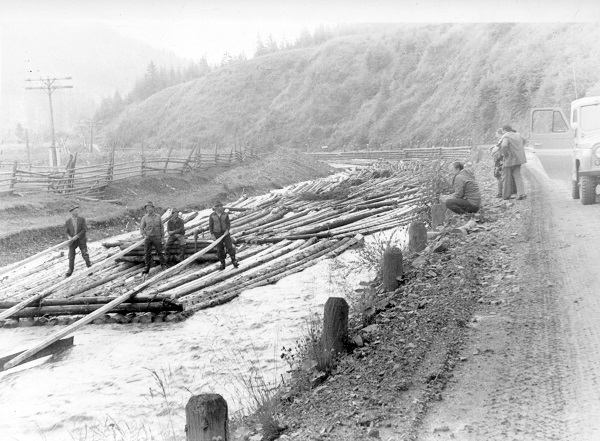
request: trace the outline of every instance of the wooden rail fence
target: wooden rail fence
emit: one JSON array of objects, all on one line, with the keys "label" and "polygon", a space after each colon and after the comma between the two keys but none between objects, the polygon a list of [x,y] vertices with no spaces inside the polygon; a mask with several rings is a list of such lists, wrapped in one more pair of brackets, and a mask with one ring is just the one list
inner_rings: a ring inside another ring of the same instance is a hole
[{"label": "wooden rail fence", "polygon": [[216,151],[209,154],[198,149],[194,149],[185,157],[174,157],[169,154],[165,157],[149,157],[142,154],[139,160],[128,161],[119,163],[115,161],[114,150],[107,163],[85,166],[77,166],[77,155],[72,156],[64,170],[59,170],[53,167],[28,165],[21,167],[16,160],[10,169],[0,169],[0,195],[16,193],[27,193],[47,191],[59,194],[72,195],[97,194],[103,192],[111,182],[136,177],[144,177],[169,173],[184,173],[195,169],[208,168],[216,166],[227,166],[244,161],[254,156],[250,152],[232,151],[228,153],[220,153]]},{"label": "wooden rail fence", "polygon": [[457,159],[463,159],[469,157],[472,147],[470,146],[462,146],[458,147],[444,147],[422,148],[413,148],[398,150],[363,150],[340,152],[323,152],[307,153],[316,159],[328,162],[342,162],[356,160],[371,160],[375,161],[379,160],[396,161],[408,159],[444,159],[448,160]]}]

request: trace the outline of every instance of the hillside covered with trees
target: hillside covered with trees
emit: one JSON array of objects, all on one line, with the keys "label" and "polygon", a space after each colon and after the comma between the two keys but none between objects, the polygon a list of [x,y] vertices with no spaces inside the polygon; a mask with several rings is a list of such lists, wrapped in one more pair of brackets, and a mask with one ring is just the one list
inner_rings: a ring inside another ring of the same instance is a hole
[{"label": "hillside covered with trees", "polygon": [[526,133],[529,109],[534,106],[560,105],[567,111],[572,100],[590,93],[600,78],[600,29],[593,24],[448,24],[444,25],[389,25],[341,28],[326,40],[310,46],[287,48],[213,69],[201,78],[166,88],[142,101],[130,104],[104,129],[106,142],[129,145],[143,142],[149,147],[165,144],[233,147],[238,146],[265,149],[281,146],[315,150],[327,145],[331,149],[396,148],[411,142],[438,142],[442,139],[470,137],[478,142],[492,140],[495,129],[507,121]]}]

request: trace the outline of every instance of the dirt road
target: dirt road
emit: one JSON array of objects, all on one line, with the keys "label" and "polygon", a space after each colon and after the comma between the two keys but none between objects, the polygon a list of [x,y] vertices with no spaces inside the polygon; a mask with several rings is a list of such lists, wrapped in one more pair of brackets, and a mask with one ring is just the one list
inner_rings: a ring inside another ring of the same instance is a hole
[{"label": "dirt road", "polygon": [[454,371],[454,379],[446,389],[442,400],[431,407],[417,437],[419,441],[441,440],[600,440],[600,240],[598,233],[600,218],[600,205],[584,206],[570,199],[570,190],[567,181],[549,180],[537,160],[532,159],[525,174],[529,198],[521,210],[523,231],[516,232],[521,239],[515,241],[513,266],[518,270],[511,289],[505,290],[500,306],[488,306],[471,324],[469,343],[462,354],[464,362]]}]

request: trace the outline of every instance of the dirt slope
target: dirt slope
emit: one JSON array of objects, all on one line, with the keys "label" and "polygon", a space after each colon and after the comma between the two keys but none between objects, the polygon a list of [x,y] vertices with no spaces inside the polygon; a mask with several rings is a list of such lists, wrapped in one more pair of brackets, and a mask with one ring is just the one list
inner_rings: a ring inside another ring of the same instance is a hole
[{"label": "dirt slope", "polygon": [[513,251],[512,266],[517,268],[513,288],[498,294],[502,304],[484,309],[471,326],[471,340],[461,354],[466,360],[455,372],[455,379],[445,390],[443,401],[433,406],[424,421],[417,439],[422,441],[459,439],[464,440],[600,440],[600,298],[598,294],[600,275],[596,268],[600,259],[600,243],[596,237],[600,215],[600,205],[586,206],[569,199],[570,191],[566,182],[549,180],[533,159],[526,174],[529,202],[519,209],[524,222]]}]

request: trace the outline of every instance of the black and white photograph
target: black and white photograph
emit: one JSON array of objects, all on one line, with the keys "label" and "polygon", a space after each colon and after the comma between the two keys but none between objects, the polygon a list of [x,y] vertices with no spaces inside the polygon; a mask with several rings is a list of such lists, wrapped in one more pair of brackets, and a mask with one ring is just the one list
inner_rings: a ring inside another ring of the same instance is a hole
[{"label": "black and white photograph", "polygon": [[600,4],[594,0],[119,0],[1,0],[0,5],[0,441],[600,441],[600,238],[596,239],[600,215]]}]

